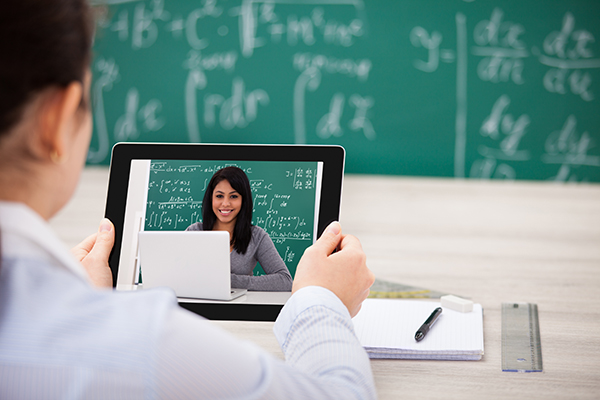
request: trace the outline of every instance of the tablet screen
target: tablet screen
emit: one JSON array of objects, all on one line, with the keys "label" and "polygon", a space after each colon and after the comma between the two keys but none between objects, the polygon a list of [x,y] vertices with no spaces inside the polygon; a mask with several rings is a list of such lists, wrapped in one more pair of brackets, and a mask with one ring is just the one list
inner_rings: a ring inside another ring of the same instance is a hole
[{"label": "tablet screen", "polygon": [[[344,156],[344,150],[337,146],[296,146],[133,144],[117,144],[113,150],[107,205],[107,215],[115,224],[117,240],[110,262],[116,290],[140,290],[143,286],[143,267],[140,268],[137,236],[140,231],[181,231],[202,228],[204,195],[213,175],[224,168],[237,167],[248,180],[252,203],[251,224],[265,231],[293,279],[299,261],[305,249],[311,245],[330,222],[339,218]],[[266,290],[249,290],[247,294],[230,302],[179,298],[179,302],[184,307],[212,319],[274,320],[283,305],[290,295],[289,288],[270,287]],[[253,269],[243,273],[258,276],[266,274],[259,261]]]}]

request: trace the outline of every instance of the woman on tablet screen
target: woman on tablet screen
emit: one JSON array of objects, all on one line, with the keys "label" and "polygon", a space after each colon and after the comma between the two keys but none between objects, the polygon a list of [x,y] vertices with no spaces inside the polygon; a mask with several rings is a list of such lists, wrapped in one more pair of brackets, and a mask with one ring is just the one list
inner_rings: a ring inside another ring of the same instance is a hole
[{"label": "woman on tablet screen", "polygon": [[[256,291],[291,291],[292,285],[292,277],[267,233],[259,227],[251,225],[253,206],[251,189],[247,175],[238,167],[226,167],[216,172],[211,179],[205,192],[202,205],[203,222],[194,223],[185,230],[189,231],[210,230],[228,231],[230,235],[231,282],[232,288],[243,288]],[[258,261],[267,275],[252,276]]]},{"label": "woman on tablet screen", "polygon": [[[342,233],[339,223],[333,222],[303,256],[296,271],[292,294],[274,324],[274,332],[285,356],[285,362],[248,341],[238,340],[234,335],[179,306],[172,290],[162,288],[121,292],[113,289],[113,277],[108,261],[118,227],[103,218],[97,231],[69,252],[47,222],[65,206],[73,194],[86,159],[92,133],[91,86],[91,48],[94,26],[88,0],[12,0],[0,2],[0,191],[0,399],[242,399],[374,399],[376,395],[369,359],[353,330],[352,317],[357,314],[374,280],[358,239]],[[241,243],[235,235],[234,245]]]}]

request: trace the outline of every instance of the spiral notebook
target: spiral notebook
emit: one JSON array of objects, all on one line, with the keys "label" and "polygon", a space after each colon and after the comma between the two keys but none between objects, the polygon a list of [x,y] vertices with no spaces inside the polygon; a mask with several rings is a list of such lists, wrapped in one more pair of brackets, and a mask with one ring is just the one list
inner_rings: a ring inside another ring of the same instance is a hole
[{"label": "spiral notebook", "polygon": [[371,358],[420,359],[453,360],[480,360],[484,354],[483,333],[483,312],[480,304],[474,304],[472,312],[464,313],[444,308],[441,315],[424,339],[418,342],[414,339],[415,333],[435,308],[440,306],[439,302],[412,300],[384,299],[366,299],[363,303],[361,310],[353,320],[356,334],[359,340]]}]

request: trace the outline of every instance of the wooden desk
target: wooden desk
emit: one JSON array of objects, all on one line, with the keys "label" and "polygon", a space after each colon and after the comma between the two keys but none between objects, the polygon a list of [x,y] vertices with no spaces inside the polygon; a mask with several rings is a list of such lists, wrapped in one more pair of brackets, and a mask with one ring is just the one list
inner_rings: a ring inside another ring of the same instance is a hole
[{"label": "wooden desk", "polygon": [[[542,182],[485,182],[444,179],[358,176],[348,176],[345,181],[341,221],[345,231],[359,237],[367,254],[370,267],[379,278],[469,297],[484,306],[485,355],[482,361],[473,362],[372,360],[372,366],[380,399],[415,398],[600,398],[600,185],[558,185]],[[537,303],[539,310],[544,372],[525,374],[501,372],[501,302],[522,301]],[[59,234],[69,245],[73,245],[96,229],[103,214],[107,169],[86,169],[74,200],[52,223]],[[272,323],[224,321],[214,323],[282,358],[282,354],[272,333]]]}]

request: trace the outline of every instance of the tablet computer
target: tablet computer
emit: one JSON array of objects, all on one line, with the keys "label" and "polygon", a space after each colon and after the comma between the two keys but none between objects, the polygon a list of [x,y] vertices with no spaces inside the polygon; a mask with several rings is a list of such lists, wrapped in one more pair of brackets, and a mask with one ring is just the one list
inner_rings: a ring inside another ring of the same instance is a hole
[{"label": "tablet computer", "polygon": [[[339,219],[343,179],[345,152],[341,146],[284,145],[181,144],[145,143],[118,143],[113,148],[111,161],[105,214],[115,225],[115,244],[109,260],[116,290],[143,290],[143,266],[140,266],[138,241],[139,231],[185,231],[201,224],[204,195],[213,175],[221,169],[232,166],[243,170],[250,186],[252,205],[252,225],[265,232],[293,279],[296,267],[305,249],[312,245],[330,223]],[[283,290],[267,285],[228,302],[185,298],[177,298],[181,306],[208,319],[274,321],[291,294],[289,289]],[[263,267],[259,262],[251,272],[243,272],[251,278],[236,279],[236,282],[268,280],[270,266]]]}]

